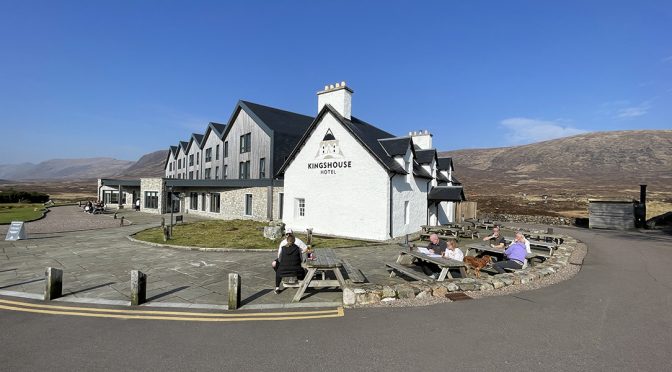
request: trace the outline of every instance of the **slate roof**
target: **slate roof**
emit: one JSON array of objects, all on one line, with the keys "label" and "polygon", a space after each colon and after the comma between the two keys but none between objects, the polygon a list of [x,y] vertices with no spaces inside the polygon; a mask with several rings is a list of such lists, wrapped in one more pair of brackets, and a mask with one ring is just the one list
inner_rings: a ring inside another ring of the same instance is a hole
[{"label": "slate roof", "polygon": [[185,153],[188,153],[190,148],[193,142],[194,144],[194,141],[199,148],[200,148],[204,137],[204,135],[195,133],[192,133],[192,135],[185,151]]},{"label": "slate roof", "polygon": [[441,170],[447,170],[454,169],[453,165],[452,158],[448,157],[439,157],[437,160],[437,168]]},{"label": "slate roof", "polygon": [[437,172],[437,180],[441,182],[449,182],[450,180],[440,172]]},{"label": "slate roof", "polygon": [[452,181],[453,185],[458,186],[463,184],[454,176],[452,176]]},{"label": "slate roof", "polygon": [[427,179],[431,179],[433,178],[421,165],[414,161],[413,166],[413,174],[418,177]]},{"label": "slate roof", "polygon": [[178,148],[181,148],[185,153],[186,154],[189,144],[189,142],[187,141],[180,141],[179,144]]},{"label": "slate roof", "polygon": [[311,134],[316,127],[322,117],[328,112],[332,114],[374,158],[387,170],[394,173],[403,174],[407,174],[403,167],[396,162],[388,153],[381,143],[385,139],[396,138],[395,136],[355,117],[348,120],[338,113],[331,105],[327,104],[322,108],[320,112],[298,142],[297,145],[289,155],[287,160],[278,171],[278,175],[282,173],[299,151],[300,146]]},{"label": "slate roof", "polygon": [[401,156],[405,155],[411,142],[411,137],[395,137],[393,138],[387,138],[379,140],[380,145],[384,148],[388,155],[392,157],[397,156]]},{"label": "slate roof", "polygon": [[212,122],[209,123],[209,128],[212,128],[215,132],[217,136],[221,138],[221,136],[224,132],[226,128],[226,124],[223,124]]},{"label": "slate roof", "polygon": [[436,156],[436,150],[434,149],[423,149],[425,150],[416,149],[415,152],[415,158],[418,163],[423,164],[428,164],[432,162],[432,161]]},{"label": "slate roof", "polygon": [[462,186],[433,186],[428,195],[428,200],[433,201],[454,201],[458,202],[466,200]]},{"label": "slate roof", "polygon": [[[240,108],[245,110],[250,116],[258,118],[268,129],[267,134],[273,138],[273,161],[271,174],[276,174],[311,124],[315,118],[309,116],[295,113],[241,100],[238,104]],[[235,119],[236,109],[231,120]]]}]

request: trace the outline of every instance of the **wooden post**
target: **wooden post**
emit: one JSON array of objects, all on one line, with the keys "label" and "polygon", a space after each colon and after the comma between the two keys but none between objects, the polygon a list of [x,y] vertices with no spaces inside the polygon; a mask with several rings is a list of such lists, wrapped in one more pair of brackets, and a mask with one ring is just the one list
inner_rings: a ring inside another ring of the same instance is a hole
[{"label": "wooden post", "polygon": [[228,276],[229,281],[228,286],[228,310],[235,310],[239,308],[241,300],[241,279],[239,273],[230,273]]},{"label": "wooden post", "polygon": [[312,235],[313,229],[311,228],[309,228],[305,231],[307,231],[307,245],[312,245]]},{"label": "wooden post", "polygon": [[123,208],[122,201],[122,187],[120,184],[118,187],[118,209],[122,209]]},{"label": "wooden post", "polygon": [[147,275],[137,270],[131,270],[131,306],[137,306],[145,302],[146,300]]},{"label": "wooden post", "polygon": [[45,301],[53,300],[62,296],[63,270],[55,268],[47,267],[45,274],[45,281],[46,279],[44,298]]},{"label": "wooden post", "polygon": [[165,227],[165,217],[162,217],[161,222],[161,226],[162,228]]}]

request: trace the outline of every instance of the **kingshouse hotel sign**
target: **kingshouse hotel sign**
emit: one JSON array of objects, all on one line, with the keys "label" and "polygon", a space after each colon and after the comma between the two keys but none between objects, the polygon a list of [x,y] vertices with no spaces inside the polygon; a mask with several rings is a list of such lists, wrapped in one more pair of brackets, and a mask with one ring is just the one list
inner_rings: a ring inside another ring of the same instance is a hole
[{"label": "kingshouse hotel sign", "polygon": [[315,158],[319,161],[308,163],[308,169],[318,169],[320,174],[337,174],[337,170],[351,168],[352,166],[352,161],[348,160],[342,160],[344,156],[340,148],[338,140],[337,141],[329,128],[320,144]]}]

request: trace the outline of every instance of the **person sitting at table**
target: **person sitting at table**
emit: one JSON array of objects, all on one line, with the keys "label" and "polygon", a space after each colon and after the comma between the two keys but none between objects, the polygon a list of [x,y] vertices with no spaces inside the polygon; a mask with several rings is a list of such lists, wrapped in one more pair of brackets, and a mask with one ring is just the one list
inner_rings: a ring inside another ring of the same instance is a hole
[{"label": "person sitting at table", "polygon": [[[447,247],[446,242],[440,239],[437,234],[434,233],[429,236],[430,243],[426,247],[430,254],[443,255]],[[427,275],[434,279],[438,278],[438,276],[440,269],[436,264],[427,262],[422,260],[417,260],[416,265],[420,266],[423,272]]]},{"label": "person sitting at table", "polygon": [[295,276],[300,280],[304,279],[305,275],[305,271],[301,265],[302,261],[301,250],[295,243],[295,237],[292,235],[288,235],[286,239],[286,243],[280,250],[280,254],[277,259],[273,261],[273,267],[276,273],[275,282],[275,293],[280,294],[280,285],[283,277],[288,277]]},{"label": "person sitting at table", "polygon": [[283,247],[287,244],[288,240],[287,237],[292,236],[295,240],[294,244],[295,244],[301,249],[301,253],[305,253],[306,252],[308,248],[306,244],[300,239],[298,237],[294,236],[293,231],[290,227],[285,230],[285,239],[283,239],[279,245],[278,252],[278,256],[279,258],[281,253],[282,247]]},{"label": "person sitting at table", "polygon": [[513,241],[505,251],[504,254],[507,260],[496,262],[492,267],[499,273],[505,273],[505,268],[522,269],[526,260],[526,255],[525,238],[521,232],[517,232]]},{"label": "person sitting at table", "polygon": [[464,254],[461,250],[457,248],[457,241],[454,239],[449,239],[447,243],[447,249],[444,251],[443,258],[456,260],[462,262],[464,258]]},{"label": "person sitting at table", "polygon": [[505,246],[505,240],[503,236],[501,236],[500,230],[500,226],[494,226],[492,235],[484,237],[482,241],[490,241],[490,246],[493,248],[503,249]]}]

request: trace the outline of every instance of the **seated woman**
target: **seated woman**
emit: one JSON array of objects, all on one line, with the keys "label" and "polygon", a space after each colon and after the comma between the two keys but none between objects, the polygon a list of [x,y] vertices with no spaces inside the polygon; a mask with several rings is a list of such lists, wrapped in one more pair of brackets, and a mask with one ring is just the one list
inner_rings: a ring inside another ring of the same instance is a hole
[{"label": "seated woman", "polygon": [[282,247],[278,259],[273,262],[273,267],[276,272],[275,287],[276,285],[275,292],[276,294],[280,293],[280,284],[283,277],[288,277],[295,276],[300,280],[304,279],[305,275],[305,271],[301,265],[302,260],[301,249],[295,243],[295,239],[293,235],[289,235],[286,240],[287,240],[286,245]]},{"label": "seated woman", "polygon": [[525,237],[521,232],[517,232],[513,241],[505,251],[504,255],[508,260],[496,262],[492,267],[499,273],[505,273],[505,268],[522,269],[525,262],[527,253],[525,243]]}]

